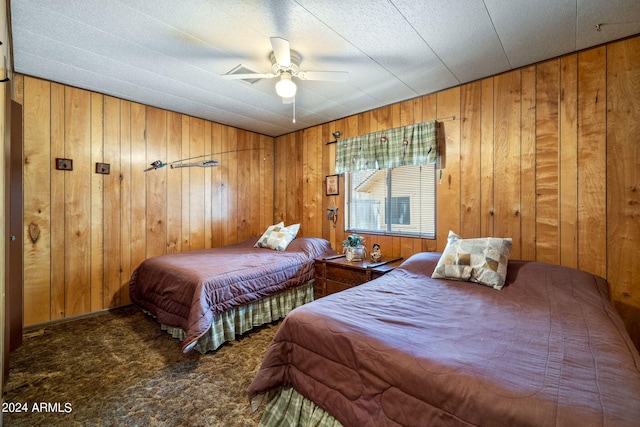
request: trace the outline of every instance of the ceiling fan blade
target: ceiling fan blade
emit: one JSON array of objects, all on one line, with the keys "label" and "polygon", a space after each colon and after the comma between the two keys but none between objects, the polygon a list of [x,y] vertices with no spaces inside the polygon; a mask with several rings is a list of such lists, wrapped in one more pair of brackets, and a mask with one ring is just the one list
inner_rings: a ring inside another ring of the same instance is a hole
[{"label": "ceiling fan blade", "polygon": [[279,64],[284,67],[289,67],[291,64],[290,46],[288,41],[282,38],[278,37],[270,37],[274,55],[278,63]]},{"label": "ceiling fan blade", "polygon": [[245,79],[258,79],[262,78],[269,79],[277,76],[275,75],[277,74],[268,73],[264,74],[256,73],[246,73],[244,74],[223,74],[221,77],[224,79],[232,80]]},{"label": "ceiling fan blade", "polygon": [[334,71],[301,71],[297,73],[297,77],[303,80],[329,81],[334,82],[346,82],[349,78],[348,72]]}]

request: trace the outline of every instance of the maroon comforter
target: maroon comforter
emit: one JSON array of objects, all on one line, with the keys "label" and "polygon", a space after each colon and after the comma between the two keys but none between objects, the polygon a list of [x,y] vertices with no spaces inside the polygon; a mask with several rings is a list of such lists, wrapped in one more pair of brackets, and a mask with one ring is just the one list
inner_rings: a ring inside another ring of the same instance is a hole
[{"label": "maroon comforter", "polygon": [[282,323],[249,390],[251,400],[274,387],[290,386],[325,410],[346,426],[399,426],[481,425],[488,426],[640,426],[640,357],[608,299],[608,287],[603,279],[581,271],[538,262],[509,261],[507,286],[499,291],[479,284],[429,278],[441,254],[423,253],[412,256],[399,268],[376,280],[318,300],[292,311]]},{"label": "maroon comforter", "polygon": [[183,329],[186,334],[183,344],[183,351],[190,351],[197,339],[207,332],[214,316],[233,308],[252,302],[281,291],[301,285],[314,277],[314,258],[333,253],[329,242],[323,239],[304,237],[294,239],[284,252],[261,248],[254,248],[257,237],[234,245],[218,248],[159,256],[147,259],[133,272],[130,282],[130,295],[133,302],[149,312],[162,324]]}]

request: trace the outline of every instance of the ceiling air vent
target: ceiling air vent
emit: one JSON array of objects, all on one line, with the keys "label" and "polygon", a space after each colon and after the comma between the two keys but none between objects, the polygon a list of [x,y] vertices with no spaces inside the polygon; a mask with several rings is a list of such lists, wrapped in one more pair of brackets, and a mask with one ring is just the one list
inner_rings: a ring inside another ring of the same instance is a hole
[{"label": "ceiling air vent", "polygon": [[[228,72],[227,71],[226,75],[241,74],[260,74],[261,72],[254,69],[250,68],[245,65],[241,64],[240,64],[234,68]],[[250,84],[253,84],[260,80],[260,78],[257,78],[253,79],[243,79],[240,81],[246,82]]]}]

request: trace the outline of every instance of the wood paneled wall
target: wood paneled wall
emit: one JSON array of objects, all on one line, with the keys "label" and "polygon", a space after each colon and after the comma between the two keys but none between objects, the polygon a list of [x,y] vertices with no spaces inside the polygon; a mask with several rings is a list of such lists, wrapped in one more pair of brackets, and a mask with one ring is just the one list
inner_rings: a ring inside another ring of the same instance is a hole
[{"label": "wood paneled wall", "polygon": [[[24,321],[29,325],[75,316],[129,303],[128,282],[132,271],[145,258],[161,254],[214,247],[237,242],[262,232],[273,220],[274,139],[270,137],[44,80],[18,75],[15,80],[15,98],[24,107],[24,220],[25,230]],[[157,160],[170,161],[207,155],[220,161],[220,166],[212,168],[163,168],[144,173],[151,162]],[[73,159],[73,171],[55,170],[55,158]],[[110,163],[110,175],[95,174],[95,162]],[[39,237],[33,242],[28,231],[30,226],[39,230]]]},{"label": "wood paneled wall", "polygon": [[[338,250],[344,237],[344,189],[342,178],[340,196],[325,197],[324,176],[334,173],[335,155],[332,133],[338,129],[344,138],[432,119],[441,120],[441,160],[442,180],[437,186],[437,228],[435,240],[367,235],[367,242],[380,242],[384,254],[405,257],[423,250],[444,250],[449,229],[467,237],[500,236],[513,238],[512,258],[536,260],[580,268],[607,278],[612,286],[612,297],[636,344],[640,349],[640,36],[530,66],[425,96],[373,110],[276,138],[276,188],[274,204],[276,221],[301,222],[303,235],[323,235]],[[339,205],[339,220],[335,228],[324,216],[329,205]]]}]

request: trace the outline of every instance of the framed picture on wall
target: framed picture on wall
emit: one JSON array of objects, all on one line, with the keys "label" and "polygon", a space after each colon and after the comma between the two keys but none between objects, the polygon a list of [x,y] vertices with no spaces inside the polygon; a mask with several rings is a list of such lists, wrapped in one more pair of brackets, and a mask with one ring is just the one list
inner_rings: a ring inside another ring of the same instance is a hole
[{"label": "framed picture on wall", "polygon": [[339,195],[339,175],[328,175],[330,176],[326,176],[326,195],[328,196],[332,196]]}]

